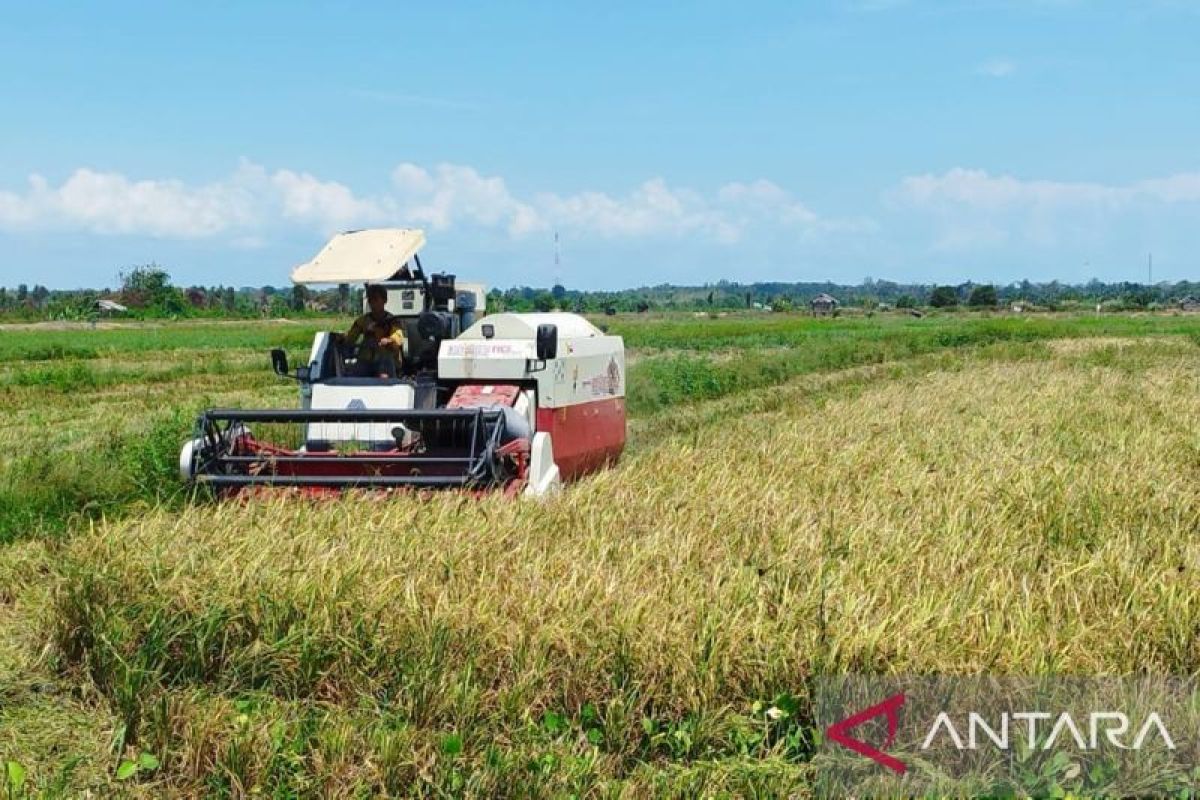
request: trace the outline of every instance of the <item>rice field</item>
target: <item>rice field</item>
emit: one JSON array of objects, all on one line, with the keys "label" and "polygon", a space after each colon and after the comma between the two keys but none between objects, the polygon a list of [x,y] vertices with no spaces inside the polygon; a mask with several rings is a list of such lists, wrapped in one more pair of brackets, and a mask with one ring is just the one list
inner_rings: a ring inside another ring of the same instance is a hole
[{"label": "rice field", "polygon": [[176,326],[88,331],[0,331],[0,453],[0,761],[22,770],[17,796],[249,797],[473,796],[484,797],[808,796],[814,736],[809,691],[814,676],[846,672],[913,674],[1119,674],[1138,671],[1191,676],[1200,671],[1200,492],[1200,320],[1193,316],[813,319],[785,315],[604,319],[630,348],[630,447],[622,463],[541,503],[442,495],[312,502],[283,497],[218,505],[187,498],[174,483],[175,455],[196,411],[209,404],[291,406],[296,388],[270,375],[264,350],[279,343],[303,349],[314,326]]}]

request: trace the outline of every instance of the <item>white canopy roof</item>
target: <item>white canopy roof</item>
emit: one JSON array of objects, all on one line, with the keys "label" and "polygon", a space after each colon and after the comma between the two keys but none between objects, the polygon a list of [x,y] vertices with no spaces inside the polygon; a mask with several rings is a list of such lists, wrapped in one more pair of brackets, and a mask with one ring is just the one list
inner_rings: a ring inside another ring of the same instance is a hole
[{"label": "white canopy roof", "polygon": [[425,245],[425,233],[419,229],[388,228],[351,231],[335,235],[312,260],[296,267],[292,273],[292,282],[299,284],[329,284],[378,282],[389,279]]}]

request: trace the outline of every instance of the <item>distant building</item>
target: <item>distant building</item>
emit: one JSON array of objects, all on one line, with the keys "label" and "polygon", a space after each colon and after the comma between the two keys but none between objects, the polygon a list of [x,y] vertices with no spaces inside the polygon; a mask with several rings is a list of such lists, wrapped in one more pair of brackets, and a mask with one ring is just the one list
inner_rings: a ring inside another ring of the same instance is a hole
[{"label": "distant building", "polygon": [[1192,312],[1195,311],[1200,311],[1200,301],[1190,296],[1186,296],[1178,301],[1180,310]]},{"label": "distant building", "polygon": [[814,316],[823,315],[829,315],[835,312],[839,302],[833,297],[826,293],[822,293],[814,297],[810,302],[810,310]]}]

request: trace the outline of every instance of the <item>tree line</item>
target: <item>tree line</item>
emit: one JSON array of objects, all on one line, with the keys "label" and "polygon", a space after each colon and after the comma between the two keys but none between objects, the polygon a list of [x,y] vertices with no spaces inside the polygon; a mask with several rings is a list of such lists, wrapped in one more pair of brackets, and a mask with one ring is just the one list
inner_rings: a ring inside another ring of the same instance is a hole
[{"label": "tree line", "polygon": [[905,284],[868,278],[857,286],[827,282],[766,282],[744,283],[726,281],[698,286],[677,286],[669,284],[615,291],[576,291],[557,285],[549,290],[523,286],[490,292],[490,307],[518,311],[538,311],[558,308],[588,312],[633,312],[655,310],[711,310],[764,309],[783,311],[808,308],[809,303],[820,294],[833,296],[842,308],[874,309],[891,307],[901,309],[966,307],[979,309],[1018,306],[1031,310],[1093,309],[1098,304],[1109,310],[1149,310],[1172,307],[1193,300],[1200,301],[1200,283],[1185,281],[1148,285],[1129,282],[1106,283],[1094,280],[1084,284],[1068,284],[1055,281],[1036,283],[1026,280],[1003,285],[966,282],[957,285]]},{"label": "tree line", "polygon": [[[146,264],[118,273],[116,288],[52,290],[40,285],[30,288],[26,283],[10,288],[0,286],[0,315],[7,318],[85,320],[101,316],[124,315],[141,318],[296,316],[305,314],[350,313],[361,306],[361,290],[344,285],[318,291],[299,285],[288,287],[177,286],[172,283],[168,270],[156,264]],[[122,307],[125,311],[113,311],[111,306],[101,305],[102,300]]]},{"label": "tree line", "polygon": [[[1155,310],[1200,300],[1200,283],[1185,281],[1151,284],[1091,281],[1083,284],[1022,281],[999,285],[965,282],[957,285],[905,284],[868,278],[856,285],[827,282],[764,282],[744,283],[725,281],[695,286],[658,285],[612,291],[571,290],[559,284],[548,289],[525,286],[490,290],[488,301],[489,310],[528,311],[566,310],[587,313],[761,309],[780,311],[803,309],[819,294],[832,295],[842,308],[993,308],[1020,305],[1032,310],[1091,309],[1098,305],[1109,310]],[[361,307],[361,289],[344,285],[318,291],[301,285],[287,287],[175,286],[166,268],[148,263],[118,274],[116,289],[49,290],[43,285],[0,287],[0,316],[11,319],[88,319],[115,312],[103,310],[98,301],[108,300],[128,310],[121,313],[140,318],[295,316],[310,314],[353,313]]]}]

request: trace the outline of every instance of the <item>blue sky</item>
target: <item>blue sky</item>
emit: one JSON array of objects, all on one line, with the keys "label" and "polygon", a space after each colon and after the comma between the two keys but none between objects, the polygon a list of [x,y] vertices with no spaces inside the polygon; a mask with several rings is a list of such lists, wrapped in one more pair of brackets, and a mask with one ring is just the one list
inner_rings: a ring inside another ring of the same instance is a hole
[{"label": "blue sky", "polygon": [[[181,283],[284,284],[291,266],[309,257],[336,230],[384,225],[421,226],[429,233],[426,264],[492,283],[611,288],[668,282],[891,279],[896,281],[1143,280],[1153,251],[1156,279],[1200,279],[1200,2],[830,0],[810,3],[198,4],[25,4],[8,7],[0,27],[0,285],[110,286],[121,268],[156,260]],[[554,271],[553,232],[560,233],[562,267]]]}]

